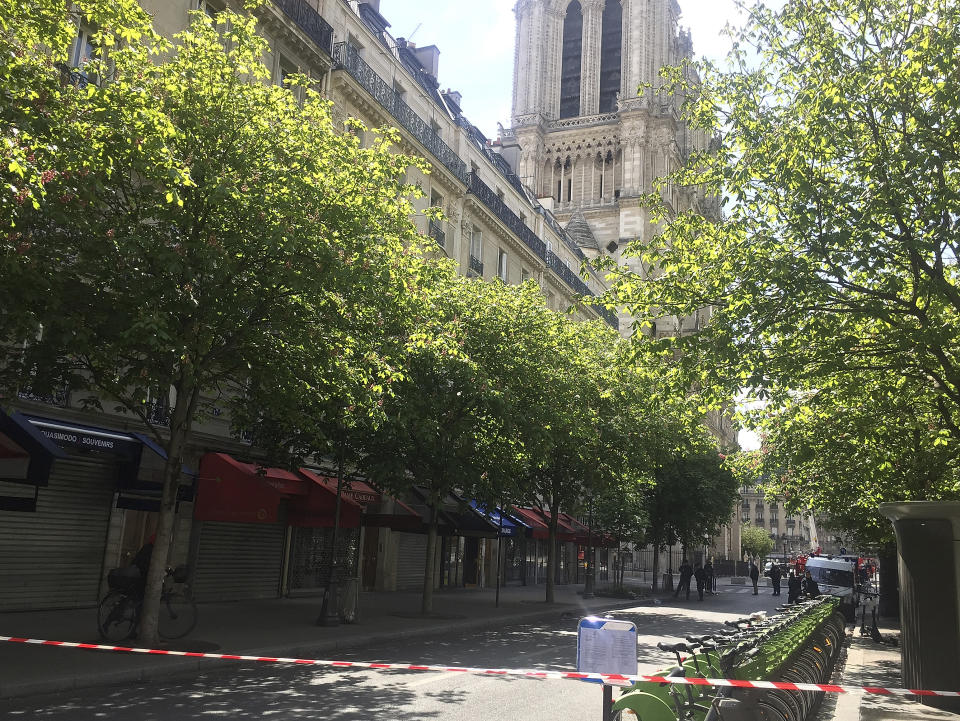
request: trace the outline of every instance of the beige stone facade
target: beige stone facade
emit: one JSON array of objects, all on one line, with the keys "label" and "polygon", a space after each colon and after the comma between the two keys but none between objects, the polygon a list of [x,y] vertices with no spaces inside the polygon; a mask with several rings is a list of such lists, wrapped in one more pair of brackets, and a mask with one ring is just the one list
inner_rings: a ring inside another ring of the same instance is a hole
[{"label": "beige stone facade", "polygon": [[[593,272],[585,282],[579,275],[584,253],[568,238],[547,208],[528,192],[498,151],[460,111],[460,94],[439,89],[437,78],[441,50],[433,45],[418,47],[390,34],[388,20],[379,14],[379,1],[333,0],[273,0],[259,9],[261,33],[269,40],[270,51],[265,61],[279,84],[287,72],[302,72],[316,79],[316,87],[332,101],[335,116],[341,123],[348,117],[359,119],[370,129],[390,124],[401,131],[403,151],[425,157],[433,167],[429,176],[412,169],[407,179],[423,188],[424,197],[415,204],[419,212],[431,206],[441,206],[446,220],[432,224],[420,212],[414,219],[423,234],[435,238],[439,251],[456,260],[464,274],[518,283],[531,278],[540,284],[551,308],[569,308],[575,294],[596,294],[606,289],[604,280]],[[188,26],[190,10],[202,9],[213,14],[238,0],[141,0],[141,4],[153,15],[157,29],[169,37]],[[586,308],[579,314],[586,319],[603,314],[615,326],[613,315]]]},{"label": "beige stone facade", "polygon": [[749,524],[767,531],[775,540],[775,547],[772,553],[794,555],[816,549],[819,544],[815,518],[812,514],[791,514],[785,509],[784,498],[764,495],[757,486],[743,486],[741,490],[740,519],[743,525]]}]

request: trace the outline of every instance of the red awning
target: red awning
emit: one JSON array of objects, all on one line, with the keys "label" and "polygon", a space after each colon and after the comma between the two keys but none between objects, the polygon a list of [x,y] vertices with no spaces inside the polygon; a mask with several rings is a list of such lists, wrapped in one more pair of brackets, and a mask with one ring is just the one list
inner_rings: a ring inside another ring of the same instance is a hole
[{"label": "red awning", "polygon": [[261,523],[276,523],[279,519],[278,510],[282,499],[309,495],[309,488],[306,481],[296,474],[283,469],[266,467],[241,462],[224,453],[207,453],[201,459],[198,481],[198,489],[194,512],[195,520],[211,521]]},{"label": "red awning", "polygon": [[549,539],[549,527],[547,522],[543,515],[538,511],[531,509],[516,507],[512,508],[524,522],[531,527],[531,537],[535,539]]},{"label": "red awning", "polygon": [[[302,527],[333,527],[335,520],[337,485],[336,479],[320,476],[306,468],[299,468],[300,473],[309,481],[307,494],[291,502],[288,517],[290,525]],[[341,494],[341,509],[339,525],[344,528],[359,528],[363,506],[355,500],[347,491],[342,489]]]},{"label": "red awning", "polygon": [[576,536],[575,541],[580,545],[587,545],[592,540],[595,546],[599,536],[595,531],[591,536],[589,528],[584,524],[580,522],[575,518],[566,513],[559,513],[560,520],[572,528]]},{"label": "red awning", "polygon": [[[565,519],[565,514],[559,512],[557,519],[557,536],[560,541],[578,541],[578,532],[570,522]],[[544,512],[545,519],[549,519],[551,514]],[[549,524],[549,520],[545,521]]]}]

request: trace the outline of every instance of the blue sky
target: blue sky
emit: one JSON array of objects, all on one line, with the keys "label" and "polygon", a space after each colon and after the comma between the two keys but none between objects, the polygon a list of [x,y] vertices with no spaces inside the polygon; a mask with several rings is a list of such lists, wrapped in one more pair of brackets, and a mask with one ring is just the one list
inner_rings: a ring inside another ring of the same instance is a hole
[{"label": "blue sky", "polygon": [[[473,3],[462,0],[381,0],[380,11],[391,24],[390,32],[395,37],[405,37],[420,45],[437,45],[440,50],[439,79],[441,87],[459,90],[463,95],[463,108],[467,116],[489,137],[494,138],[498,121],[509,128],[513,69],[514,22],[513,7],[516,0],[489,0]],[[738,14],[733,0],[678,0],[682,10],[681,25],[691,30],[696,54],[720,60],[730,45],[721,32],[727,22],[738,24]]]}]

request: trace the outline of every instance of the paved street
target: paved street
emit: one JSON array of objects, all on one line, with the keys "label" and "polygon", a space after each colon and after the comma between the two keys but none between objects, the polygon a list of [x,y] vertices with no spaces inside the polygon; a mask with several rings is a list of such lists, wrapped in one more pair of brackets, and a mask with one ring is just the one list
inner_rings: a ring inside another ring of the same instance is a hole
[{"label": "paved street", "polygon": [[[78,721],[116,721],[134,719],[165,721],[214,718],[295,720],[326,719],[341,721],[382,718],[409,720],[487,721],[513,717],[531,721],[553,721],[599,719],[601,692],[598,686],[574,682],[492,678],[468,675],[410,672],[378,672],[240,664],[195,678],[95,689],[0,701],[0,717],[7,719],[42,719]],[[340,655],[341,659],[474,666],[570,669],[575,665],[577,615],[570,616],[545,623],[515,625],[456,638],[433,638],[370,646]],[[652,672],[670,662],[655,646],[657,640],[710,631],[727,619],[758,609],[772,610],[780,599],[770,596],[769,589],[756,598],[749,590],[724,587],[724,593],[701,602],[668,600],[661,605],[644,605],[614,613],[638,623],[641,672]]]}]

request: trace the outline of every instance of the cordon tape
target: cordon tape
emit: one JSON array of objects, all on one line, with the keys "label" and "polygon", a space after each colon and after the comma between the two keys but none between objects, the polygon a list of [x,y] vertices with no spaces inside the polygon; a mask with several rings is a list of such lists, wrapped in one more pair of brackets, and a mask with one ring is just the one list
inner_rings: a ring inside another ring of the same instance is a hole
[{"label": "cordon tape", "polygon": [[765,689],[835,693],[865,693],[890,696],[959,697],[960,691],[943,691],[857,686],[726,679],[585,673],[566,671],[510,669],[491,669],[435,665],[383,663],[237,655],[158,649],[0,636],[0,641],[30,645],[165,656],[341,668],[369,669],[379,671],[410,671],[471,674],[490,676],[507,676],[533,678],[600,682],[619,686],[640,682],[685,685]]}]

